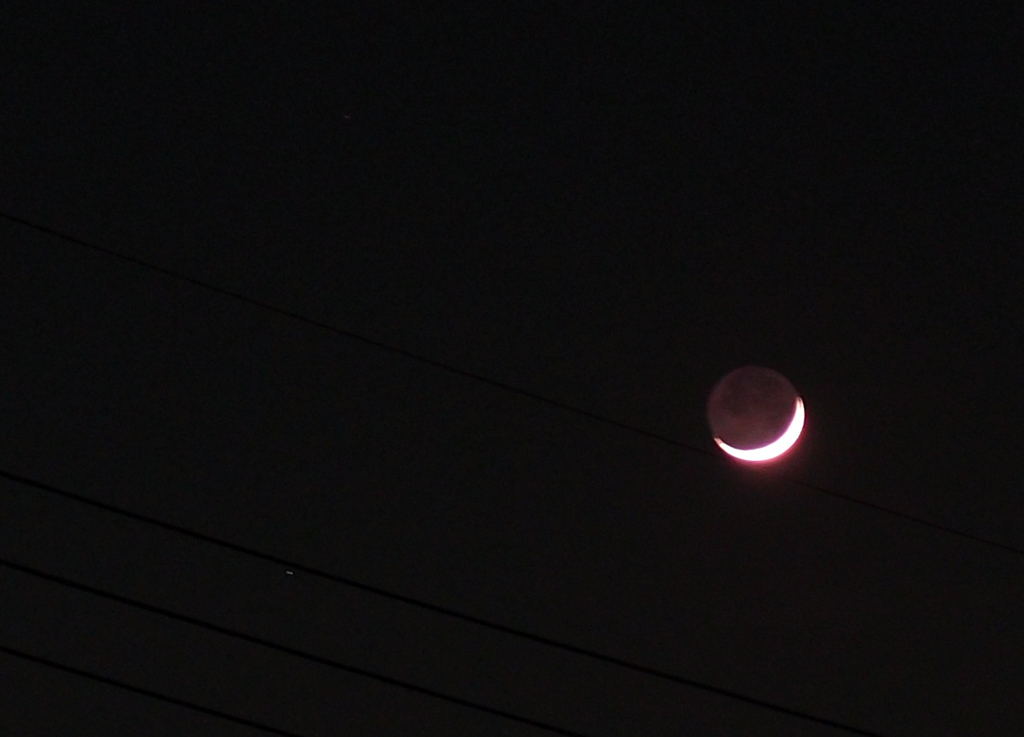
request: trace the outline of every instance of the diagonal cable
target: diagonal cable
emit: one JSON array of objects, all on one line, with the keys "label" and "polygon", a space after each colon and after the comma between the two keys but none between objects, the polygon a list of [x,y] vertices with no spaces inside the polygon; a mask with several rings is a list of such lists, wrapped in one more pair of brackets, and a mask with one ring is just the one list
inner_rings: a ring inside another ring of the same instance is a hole
[{"label": "diagonal cable", "polygon": [[25,651],[0,644],[0,653],[28,661],[70,674],[176,706],[182,708],[282,737],[305,737],[300,734],[270,726],[262,723],[171,696],[125,682],[29,653]]},{"label": "diagonal cable", "polygon": [[[280,315],[339,336],[488,386],[560,409],[602,424],[614,427],[710,458],[722,463],[730,462],[718,453],[594,412],[455,366],[301,314],[153,263],[93,243],[51,227],[0,211],[0,217],[21,226],[92,251],[221,295],[254,307]],[[847,494],[831,490],[791,476],[780,474],[778,478],[802,488],[876,511],[898,519],[1002,551],[1024,556],[1024,549],[891,508]]]}]

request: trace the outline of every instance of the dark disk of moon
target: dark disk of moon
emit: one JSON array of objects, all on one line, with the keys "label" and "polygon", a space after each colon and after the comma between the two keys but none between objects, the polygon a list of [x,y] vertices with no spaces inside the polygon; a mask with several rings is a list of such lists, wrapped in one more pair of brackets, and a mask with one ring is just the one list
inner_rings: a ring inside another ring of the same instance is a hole
[{"label": "dark disk of moon", "polygon": [[[714,439],[724,451],[741,458],[746,453],[773,446],[784,452],[795,441],[803,421],[803,404],[795,388],[781,373],[772,369],[758,366],[746,366],[732,371],[719,380],[710,393],[707,404],[707,417]],[[783,437],[793,435],[792,442],[777,444]],[[769,454],[755,460],[766,460],[773,456]]]}]

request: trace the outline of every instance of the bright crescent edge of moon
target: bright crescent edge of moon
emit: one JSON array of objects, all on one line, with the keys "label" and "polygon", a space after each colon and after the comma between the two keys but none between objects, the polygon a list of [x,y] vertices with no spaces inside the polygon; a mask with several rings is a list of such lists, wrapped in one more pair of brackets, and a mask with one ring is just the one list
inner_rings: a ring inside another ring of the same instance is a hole
[{"label": "bright crescent edge of moon", "polygon": [[740,449],[732,447],[727,444],[718,437],[713,438],[717,445],[727,454],[743,461],[758,462],[771,460],[777,458],[791,448],[799,437],[803,427],[805,416],[805,412],[802,399],[798,397],[796,401],[794,416],[788,428],[778,439],[763,447],[750,449]]}]

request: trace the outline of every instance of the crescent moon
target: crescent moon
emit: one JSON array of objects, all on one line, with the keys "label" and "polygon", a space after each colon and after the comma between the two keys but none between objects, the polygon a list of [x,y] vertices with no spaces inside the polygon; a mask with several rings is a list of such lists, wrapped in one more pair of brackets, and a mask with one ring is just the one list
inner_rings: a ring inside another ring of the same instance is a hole
[{"label": "crescent moon", "polygon": [[740,449],[732,447],[716,436],[713,441],[727,454],[741,460],[753,462],[759,462],[768,461],[779,457],[793,446],[799,437],[803,428],[805,417],[805,412],[802,400],[799,396],[796,400],[793,418],[789,426],[779,438],[765,446],[751,449]]}]

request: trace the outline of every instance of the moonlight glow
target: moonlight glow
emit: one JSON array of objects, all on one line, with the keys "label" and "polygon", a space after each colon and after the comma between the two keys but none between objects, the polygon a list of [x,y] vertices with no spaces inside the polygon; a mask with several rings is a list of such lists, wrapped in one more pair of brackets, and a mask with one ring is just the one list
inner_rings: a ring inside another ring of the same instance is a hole
[{"label": "moonlight glow", "polygon": [[713,438],[719,447],[728,454],[738,459],[753,462],[767,461],[777,458],[791,448],[799,437],[803,427],[805,416],[804,404],[798,396],[796,400],[793,418],[788,428],[778,439],[767,445],[760,448],[742,449],[731,447],[718,437]]}]

